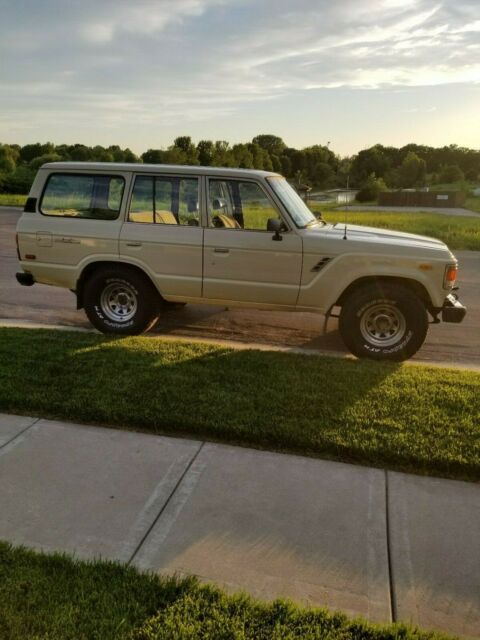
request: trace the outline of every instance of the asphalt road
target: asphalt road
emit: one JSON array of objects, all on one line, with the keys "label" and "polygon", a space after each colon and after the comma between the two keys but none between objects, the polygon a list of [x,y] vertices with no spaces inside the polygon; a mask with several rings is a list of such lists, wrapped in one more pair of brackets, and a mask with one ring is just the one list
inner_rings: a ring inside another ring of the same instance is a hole
[{"label": "asphalt road", "polygon": [[[288,347],[296,347],[326,351],[345,351],[337,329],[336,319],[329,320],[327,333],[323,334],[324,316],[311,313],[294,313],[236,309],[203,305],[188,305],[182,308],[165,312],[151,333],[186,337],[223,339],[253,344],[257,343]],[[9,319],[83,327],[90,326],[83,312],[75,310],[75,299],[72,293],[63,289],[36,284],[32,287],[23,287],[16,282],[15,275],[18,268],[15,246],[15,226],[21,210],[14,208],[0,207],[0,319]],[[469,310],[463,324],[445,324],[431,325],[426,342],[414,359],[424,361],[480,367],[480,252],[459,251],[455,252],[460,262],[460,298]]]}]

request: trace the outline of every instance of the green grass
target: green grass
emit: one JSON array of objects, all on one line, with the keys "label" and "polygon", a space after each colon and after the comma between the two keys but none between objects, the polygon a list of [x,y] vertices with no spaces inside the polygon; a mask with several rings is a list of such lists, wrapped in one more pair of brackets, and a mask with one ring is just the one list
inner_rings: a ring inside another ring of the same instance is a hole
[{"label": "green grass", "polygon": [[80,333],[0,328],[0,411],[131,428],[149,432],[188,436],[354,462],[363,464],[471,480],[480,478],[480,374],[474,372],[249,350],[241,351],[200,343],[171,342],[152,337],[116,338]]},{"label": "green grass", "polygon": [[333,223],[337,222],[344,223],[346,214],[348,223],[401,231],[438,238],[446,243],[450,249],[467,250],[480,250],[480,217],[455,216],[427,213],[400,213],[359,211],[350,211],[346,212],[318,208],[323,211],[323,218],[328,222]]},{"label": "green grass", "polygon": [[305,609],[284,601],[263,604],[244,595],[228,596],[212,586],[201,586],[193,579],[176,580],[138,572],[133,568],[107,561],[85,562],[71,559],[64,555],[44,555],[0,542],[0,637],[4,640],[264,640],[439,640],[447,636],[400,625],[374,625],[359,619],[353,620],[339,613],[330,613],[324,609]]},{"label": "green grass", "polygon": [[466,201],[464,206],[466,207],[464,208],[480,213],[480,196],[467,195]]},{"label": "green grass", "polygon": [[9,194],[4,194],[0,193],[0,206],[8,206],[23,207],[28,196],[27,195]]}]

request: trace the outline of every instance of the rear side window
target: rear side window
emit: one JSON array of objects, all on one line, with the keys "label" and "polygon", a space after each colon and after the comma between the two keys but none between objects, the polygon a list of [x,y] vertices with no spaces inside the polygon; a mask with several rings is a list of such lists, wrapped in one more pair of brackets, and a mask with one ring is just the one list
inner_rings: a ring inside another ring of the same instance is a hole
[{"label": "rear side window", "polygon": [[118,218],[125,184],[123,177],[114,176],[77,174],[51,174],[48,179],[40,205],[40,210],[42,214],[50,216],[85,218],[103,220],[113,220]]},{"label": "rear side window", "polygon": [[198,178],[185,178],[170,176],[136,176],[129,212],[129,222],[154,224],[199,226],[200,222]]}]

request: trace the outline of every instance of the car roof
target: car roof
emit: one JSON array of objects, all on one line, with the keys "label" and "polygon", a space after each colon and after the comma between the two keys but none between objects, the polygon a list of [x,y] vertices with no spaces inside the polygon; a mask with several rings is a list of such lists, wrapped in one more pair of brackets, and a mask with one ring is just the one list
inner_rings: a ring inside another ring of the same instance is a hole
[{"label": "car roof", "polygon": [[122,172],[126,171],[138,173],[147,173],[158,172],[174,174],[193,175],[220,175],[230,177],[243,177],[250,178],[255,176],[260,177],[279,177],[280,173],[251,169],[244,169],[225,167],[214,167],[183,165],[177,165],[130,163],[88,162],[53,162],[42,165],[41,169],[53,169],[57,170],[82,171]]}]

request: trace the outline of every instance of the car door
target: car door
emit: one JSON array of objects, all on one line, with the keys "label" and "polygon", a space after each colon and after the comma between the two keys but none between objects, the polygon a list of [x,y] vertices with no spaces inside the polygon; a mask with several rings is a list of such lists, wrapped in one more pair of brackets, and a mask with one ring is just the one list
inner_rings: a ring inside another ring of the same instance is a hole
[{"label": "car door", "polygon": [[142,267],[154,278],[162,295],[169,299],[176,298],[200,298],[202,286],[202,269],[203,229],[200,223],[201,180],[199,176],[159,174],[137,174],[134,179],[127,217],[120,234],[120,256]]},{"label": "car door", "polygon": [[208,223],[204,236],[203,281],[203,297],[207,299],[278,305],[294,306],[298,297],[302,265],[302,239],[290,226],[289,222],[284,221],[284,230],[279,237],[267,230],[268,218],[282,219],[278,209],[261,183],[253,180],[211,177],[207,181]]}]

